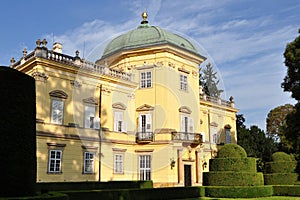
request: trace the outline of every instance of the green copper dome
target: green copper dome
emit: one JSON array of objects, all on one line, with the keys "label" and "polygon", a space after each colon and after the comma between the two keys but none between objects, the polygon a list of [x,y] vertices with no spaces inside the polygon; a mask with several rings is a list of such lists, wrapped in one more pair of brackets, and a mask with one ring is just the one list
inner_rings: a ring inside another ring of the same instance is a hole
[{"label": "green copper dome", "polygon": [[143,17],[144,19],[139,27],[126,33],[119,36],[114,39],[108,44],[104,50],[102,58],[106,57],[113,54],[123,50],[127,50],[145,47],[160,45],[165,44],[169,44],[174,46],[191,52],[199,55],[197,50],[191,42],[179,35],[166,31],[159,27],[149,25],[144,16]]}]

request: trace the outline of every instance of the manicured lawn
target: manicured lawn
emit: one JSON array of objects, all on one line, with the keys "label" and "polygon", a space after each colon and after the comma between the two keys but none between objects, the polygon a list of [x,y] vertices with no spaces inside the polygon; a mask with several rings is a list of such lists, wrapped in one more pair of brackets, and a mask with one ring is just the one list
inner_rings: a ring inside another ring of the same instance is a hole
[{"label": "manicured lawn", "polygon": [[[272,196],[274,197],[269,197],[253,198],[211,198],[205,197],[193,198],[183,199],[186,200],[300,200],[300,197],[293,197],[277,196]],[[181,200],[183,200],[182,198]]]}]

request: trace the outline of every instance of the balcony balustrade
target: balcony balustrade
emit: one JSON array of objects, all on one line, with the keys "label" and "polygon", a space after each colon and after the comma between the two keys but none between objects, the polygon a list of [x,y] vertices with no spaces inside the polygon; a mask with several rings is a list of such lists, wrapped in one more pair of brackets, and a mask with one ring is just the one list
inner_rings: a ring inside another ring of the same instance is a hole
[{"label": "balcony balustrade", "polygon": [[202,135],[200,133],[196,133],[180,132],[172,132],[172,140],[175,141],[185,142],[195,144],[199,144],[203,142],[202,139]]},{"label": "balcony balustrade", "polygon": [[136,135],[136,142],[139,143],[148,143],[153,141],[154,137],[153,132],[137,132]]}]

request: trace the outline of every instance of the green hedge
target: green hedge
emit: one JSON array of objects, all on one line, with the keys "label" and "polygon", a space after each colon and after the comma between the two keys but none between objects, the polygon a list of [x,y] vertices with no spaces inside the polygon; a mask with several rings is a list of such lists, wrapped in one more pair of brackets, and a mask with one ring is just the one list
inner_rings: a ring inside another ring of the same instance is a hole
[{"label": "green hedge", "polygon": [[264,174],[264,181],[265,185],[292,185],[296,183],[299,175],[296,173],[275,173],[271,174]]},{"label": "green hedge", "polygon": [[273,190],[274,194],[272,195],[277,196],[300,196],[300,185],[284,185],[280,186],[273,186]]},{"label": "green hedge", "polygon": [[266,162],[265,167],[265,169],[267,173],[296,173],[297,161],[278,161],[276,162]]},{"label": "green hedge", "polygon": [[205,196],[209,197],[228,198],[249,198],[264,197],[268,197],[273,195],[273,190],[272,186],[253,186],[249,187],[233,186],[228,187],[224,186],[209,186],[205,187]]},{"label": "green hedge", "polygon": [[69,195],[70,199],[75,200],[80,200],[85,199],[92,200],[107,199],[138,200],[160,200],[177,199],[194,198],[201,197],[205,196],[205,187],[169,187],[165,188],[159,188],[137,189],[132,189],[110,190],[86,191],[70,191],[64,192]]},{"label": "green hedge", "polygon": [[237,157],[241,158],[243,157],[247,157],[247,154],[243,147],[237,144],[225,144],[218,152],[218,158],[230,158]]},{"label": "green hedge", "polygon": [[109,181],[107,182],[61,182],[41,183],[37,183],[36,186],[36,191],[39,192],[57,191],[78,190],[90,190],[99,189],[97,190],[104,189],[109,189],[109,190],[113,189],[117,189],[138,188],[153,188],[153,182],[151,181]]},{"label": "green hedge", "polygon": [[251,172],[255,172],[257,171],[256,166],[256,158],[217,158],[213,159],[210,159],[209,162],[209,171],[233,171],[237,172],[244,171]]},{"label": "green hedge", "polygon": [[203,175],[203,185],[208,186],[257,186],[264,185],[263,179],[263,175],[262,173],[246,172],[204,172]]},{"label": "green hedge", "polygon": [[271,157],[272,157],[272,161],[276,162],[289,161],[293,161],[292,157],[290,157],[292,156],[284,152],[276,152],[274,153],[273,153]]},{"label": "green hedge", "polygon": [[17,197],[5,198],[1,198],[0,196],[0,200],[69,200],[69,198],[67,194],[60,193],[56,192],[48,192],[50,193],[46,193],[34,196],[22,197]]}]

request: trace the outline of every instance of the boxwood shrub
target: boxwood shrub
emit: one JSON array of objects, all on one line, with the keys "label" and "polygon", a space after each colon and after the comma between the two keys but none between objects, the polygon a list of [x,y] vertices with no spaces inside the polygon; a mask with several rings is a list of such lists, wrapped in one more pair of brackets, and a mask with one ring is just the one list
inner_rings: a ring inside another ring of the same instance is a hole
[{"label": "boxwood shrub", "polygon": [[300,196],[300,185],[275,185],[277,186],[273,186],[273,190],[274,196]]},{"label": "boxwood shrub", "polygon": [[266,172],[269,173],[296,173],[297,161],[278,161],[276,162],[266,162],[265,167]]},{"label": "boxwood shrub", "polygon": [[218,158],[228,158],[237,157],[242,158],[247,157],[247,154],[244,148],[237,144],[225,144],[218,152]]},{"label": "boxwood shrub", "polygon": [[272,157],[272,161],[276,162],[289,161],[293,161],[292,157],[288,154],[284,152],[276,152],[274,153],[273,153],[271,157]]},{"label": "boxwood shrub", "polygon": [[165,188],[158,188],[136,189],[130,189],[108,190],[104,190],[82,191],[66,191],[65,193],[69,195],[70,199],[75,200],[90,199],[88,200],[111,199],[136,200],[160,200],[177,199],[194,198],[201,197],[205,196],[205,187],[167,187]]},{"label": "boxwood shrub", "polygon": [[272,174],[264,174],[264,181],[265,185],[292,185],[296,183],[298,179],[298,174],[296,173],[274,173]]},{"label": "boxwood shrub", "polygon": [[229,186],[231,187],[225,186],[208,186],[206,187],[205,188],[205,196],[209,197],[226,198],[248,198],[265,197],[269,197],[273,195],[273,190],[272,186],[251,186],[247,187],[237,186]]},{"label": "boxwood shrub", "polygon": [[238,172],[240,171],[255,172],[257,171],[256,166],[256,158],[218,158],[216,159],[210,159],[209,162],[209,171],[233,171]]},{"label": "boxwood shrub", "polygon": [[262,173],[250,172],[229,172],[231,171],[223,172],[217,172],[213,171],[211,172],[204,172],[203,175],[203,185],[208,186],[257,186],[264,185],[263,179],[263,175]]}]

